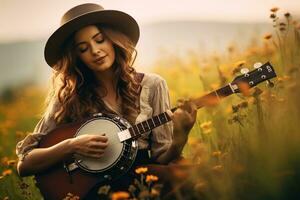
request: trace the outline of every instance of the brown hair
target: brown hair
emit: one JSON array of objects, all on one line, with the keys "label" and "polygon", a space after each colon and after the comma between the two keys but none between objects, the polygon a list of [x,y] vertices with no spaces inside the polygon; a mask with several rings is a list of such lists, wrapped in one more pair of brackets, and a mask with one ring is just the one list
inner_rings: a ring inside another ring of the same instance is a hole
[{"label": "brown hair", "polygon": [[[97,112],[108,113],[112,112],[105,104],[102,99],[107,93],[106,89],[96,79],[92,72],[76,55],[74,47],[74,34],[65,42],[62,57],[53,68],[51,87],[46,102],[47,106],[46,113],[51,114],[57,124],[61,124],[78,120],[88,117]],[[136,72],[132,65],[135,59],[134,55],[135,49],[129,38],[120,32],[105,26],[96,25],[106,38],[110,40],[113,44],[115,52],[115,60],[112,66],[113,68],[117,89],[117,95],[122,96],[122,103],[121,108],[123,117],[127,119],[130,123],[134,123],[135,117],[137,112],[137,101],[138,101],[136,93],[137,83],[133,76]],[[55,103],[59,104],[55,110],[52,109]]]}]

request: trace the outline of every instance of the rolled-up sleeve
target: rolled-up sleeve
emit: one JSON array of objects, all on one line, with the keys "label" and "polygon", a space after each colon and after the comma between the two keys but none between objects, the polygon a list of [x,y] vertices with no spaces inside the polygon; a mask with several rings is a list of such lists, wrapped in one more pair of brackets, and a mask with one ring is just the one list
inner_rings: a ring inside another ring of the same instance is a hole
[{"label": "rolled-up sleeve", "polygon": [[[173,140],[173,122],[171,121],[163,125],[152,130],[151,139],[151,146],[152,156],[155,160],[156,159],[164,152],[169,148]],[[166,82],[163,78],[159,77],[155,82],[155,84],[153,84],[153,93],[152,100],[153,112],[153,116],[160,114],[164,112],[169,109],[170,111],[170,99],[168,87]]]},{"label": "rolled-up sleeve", "polygon": [[[29,152],[38,146],[40,141],[44,135],[49,134],[47,133],[55,127],[56,127],[56,124],[52,116],[53,111],[49,114],[45,114],[40,120],[36,126],[33,132],[28,135],[22,140],[17,143],[16,148],[16,155],[18,156],[19,160],[23,160]],[[55,108],[51,109],[54,110],[54,109]]]}]

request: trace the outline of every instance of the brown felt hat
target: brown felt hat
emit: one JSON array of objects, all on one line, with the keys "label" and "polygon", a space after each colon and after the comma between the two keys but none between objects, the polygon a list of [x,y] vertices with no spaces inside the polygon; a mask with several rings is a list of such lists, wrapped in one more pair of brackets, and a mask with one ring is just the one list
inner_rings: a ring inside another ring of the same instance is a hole
[{"label": "brown felt hat", "polygon": [[72,8],[64,14],[61,20],[60,26],[49,38],[46,43],[44,51],[45,60],[49,66],[53,67],[61,57],[64,43],[67,38],[76,31],[88,25],[95,24],[99,24],[106,25],[121,32],[127,36],[133,43],[135,45],[137,44],[140,34],[139,27],[135,19],[129,15],[123,12],[116,10],[106,10],[101,6],[97,4],[89,3],[85,3]]}]

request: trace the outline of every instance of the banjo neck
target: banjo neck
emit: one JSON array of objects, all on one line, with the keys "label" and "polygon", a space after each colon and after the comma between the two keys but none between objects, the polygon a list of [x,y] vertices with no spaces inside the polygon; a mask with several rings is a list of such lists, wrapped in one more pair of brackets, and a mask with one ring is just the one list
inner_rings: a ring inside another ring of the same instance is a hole
[{"label": "banjo neck", "polygon": [[[151,118],[143,121],[129,128],[118,133],[119,138],[121,142],[126,141],[124,140],[132,139],[136,140],[144,134],[170,121],[171,121],[171,119],[167,112],[164,112]],[[227,85],[221,88],[203,96],[198,98],[192,99],[190,100],[197,106],[197,110],[205,106],[209,106],[216,105],[221,99],[234,93],[234,88],[235,87],[230,84]],[[179,107],[175,107],[170,110],[174,113],[178,108]]]},{"label": "banjo neck", "polygon": [[[266,80],[271,86],[269,79],[276,77],[276,74],[271,64],[268,62],[264,64],[258,63],[254,65],[255,70],[249,72],[249,70],[243,74],[236,77],[232,82],[227,85],[199,98],[191,99],[191,100],[197,107],[197,109],[201,108],[205,106],[212,106],[218,104],[221,99],[230,95],[234,93],[239,93],[244,92],[249,89]],[[149,119],[139,123],[129,128],[118,133],[118,136],[121,142],[130,139],[136,139],[155,128],[164,124],[172,120],[171,119],[166,112],[164,112]],[[179,107],[175,107],[170,110],[174,113]]]}]

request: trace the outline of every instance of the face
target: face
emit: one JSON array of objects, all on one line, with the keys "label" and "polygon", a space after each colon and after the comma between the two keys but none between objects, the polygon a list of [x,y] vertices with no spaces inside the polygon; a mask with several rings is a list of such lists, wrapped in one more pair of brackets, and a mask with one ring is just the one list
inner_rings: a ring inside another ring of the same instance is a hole
[{"label": "face", "polygon": [[81,29],[75,33],[75,46],[77,55],[82,61],[86,66],[95,72],[103,72],[110,69],[115,59],[115,53],[112,42],[103,35],[99,29],[96,26],[92,25],[91,26],[87,26]]}]

